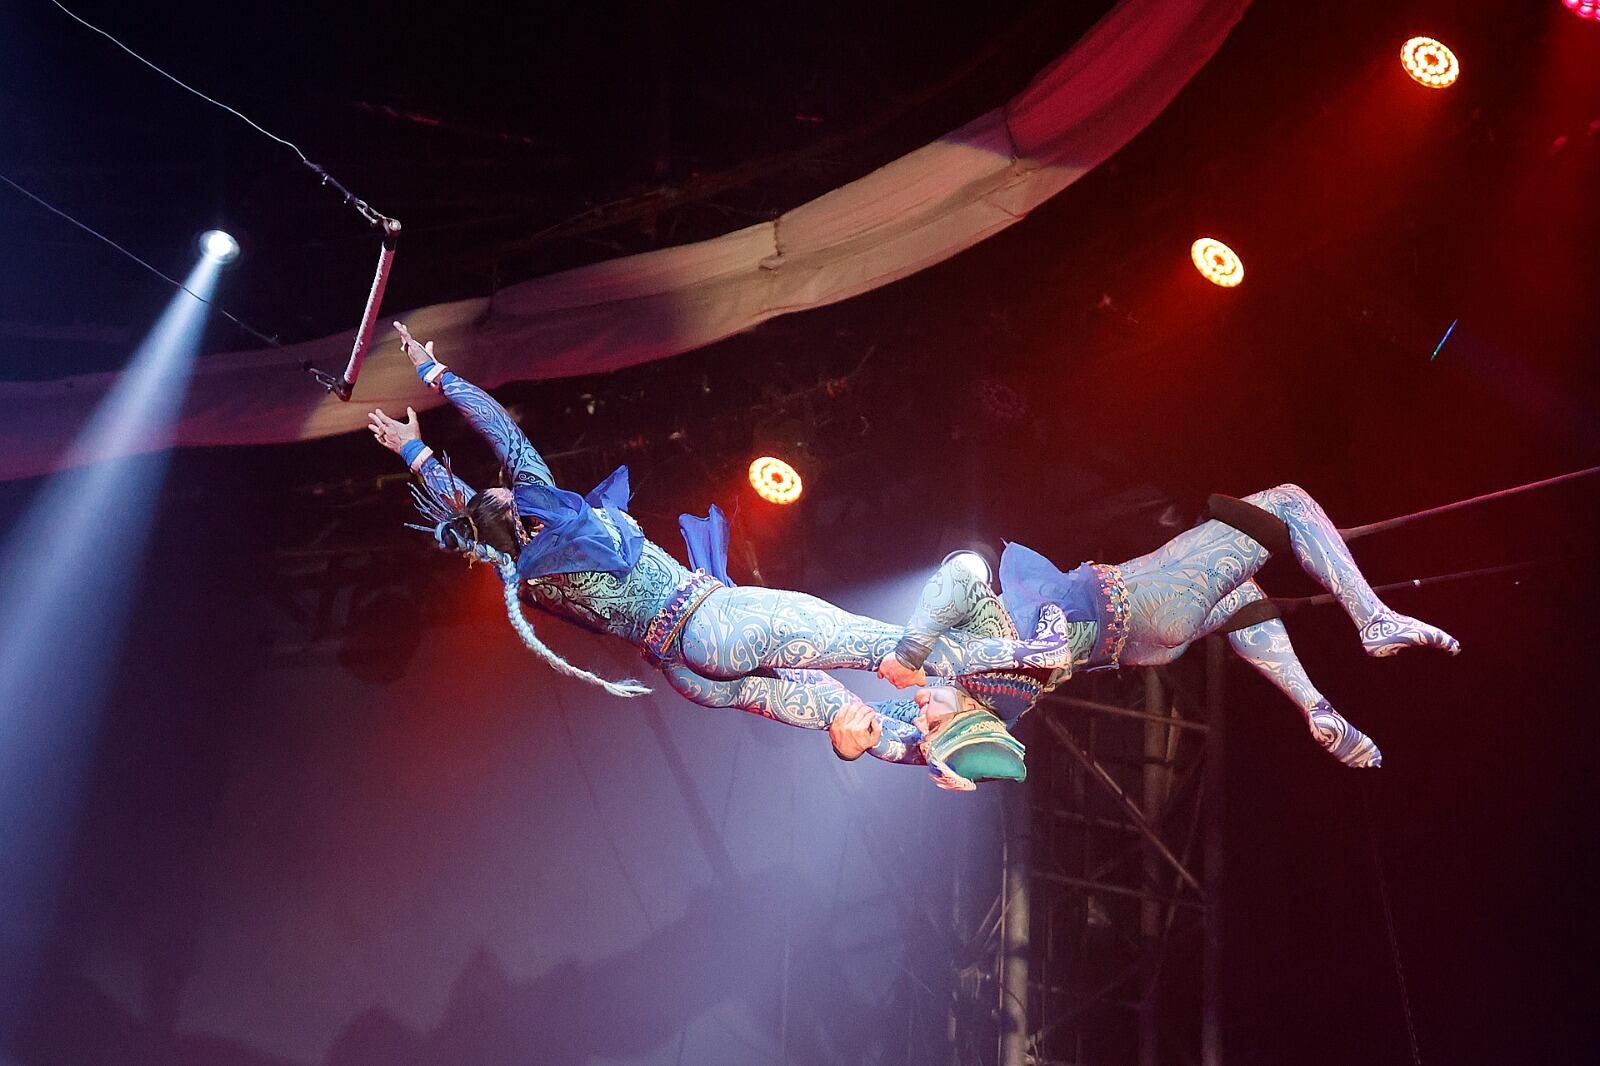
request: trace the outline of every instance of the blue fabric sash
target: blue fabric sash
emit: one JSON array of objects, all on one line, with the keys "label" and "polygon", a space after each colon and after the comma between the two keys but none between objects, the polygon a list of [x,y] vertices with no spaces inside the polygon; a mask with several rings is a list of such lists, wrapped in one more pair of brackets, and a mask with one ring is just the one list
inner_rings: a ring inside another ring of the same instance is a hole
[{"label": "blue fabric sash", "polygon": [[[519,515],[536,517],[544,526],[518,556],[518,573],[525,580],[557,573],[605,572],[621,578],[631,571],[642,552],[644,536],[626,510],[631,494],[628,467],[623,464],[586,496],[545,484],[519,485],[513,491]],[[611,521],[610,526],[598,516],[602,510]]]},{"label": "blue fabric sash", "polygon": [[680,515],[679,525],[686,544],[691,568],[705,572],[728,587],[736,586],[727,573],[730,532],[729,523],[720,508],[713,504],[705,518],[687,514]]},{"label": "blue fabric sash", "polygon": [[1044,556],[1019,544],[1007,543],[1000,562],[1003,601],[1025,638],[1036,630],[1042,605],[1053,602],[1062,610],[1068,622],[1094,622],[1098,626],[1095,644],[1088,658],[1078,667],[1089,670],[1117,668],[1129,634],[1129,607],[1127,591],[1117,567],[1086,562],[1063,574]]},{"label": "blue fabric sash", "polygon": [[1048,602],[1058,605],[1070,622],[1105,622],[1098,576],[1088,563],[1064,573],[1041,554],[1016,542],[1008,542],[1003,551],[999,568],[1002,600],[1019,630],[1026,638],[1037,628],[1041,607]]}]

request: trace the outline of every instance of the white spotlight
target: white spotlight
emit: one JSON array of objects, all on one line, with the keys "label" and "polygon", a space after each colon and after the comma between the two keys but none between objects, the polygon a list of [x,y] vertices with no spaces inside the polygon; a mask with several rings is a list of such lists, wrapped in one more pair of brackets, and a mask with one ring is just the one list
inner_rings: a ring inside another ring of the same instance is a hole
[{"label": "white spotlight", "polygon": [[208,230],[199,237],[200,250],[204,256],[219,263],[229,263],[238,257],[241,249],[235,238],[222,230]]}]

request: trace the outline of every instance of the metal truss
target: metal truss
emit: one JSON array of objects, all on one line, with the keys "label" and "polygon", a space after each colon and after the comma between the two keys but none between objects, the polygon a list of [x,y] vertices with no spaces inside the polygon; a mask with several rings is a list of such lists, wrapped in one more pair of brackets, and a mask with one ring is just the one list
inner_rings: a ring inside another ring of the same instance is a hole
[{"label": "metal truss", "polygon": [[1072,681],[1029,713],[1029,782],[1011,793],[999,861],[1000,886],[986,917],[969,925],[968,960],[951,1014],[952,1062],[1006,1066],[1219,1065],[1220,1053],[1218,968],[1220,943],[1222,678],[1221,645],[1213,638],[1170,666],[1093,674]]}]

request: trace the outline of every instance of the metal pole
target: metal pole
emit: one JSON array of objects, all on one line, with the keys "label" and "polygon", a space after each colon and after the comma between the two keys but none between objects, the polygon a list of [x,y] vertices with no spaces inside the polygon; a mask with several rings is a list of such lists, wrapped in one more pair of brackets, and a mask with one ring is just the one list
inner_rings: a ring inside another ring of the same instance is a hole
[{"label": "metal pole", "polygon": [[1205,902],[1202,977],[1201,1066],[1221,1066],[1223,1060],[1222,1019],[1223,971],[1222,967],[1224,876],[1224,759],[1225,713],[1223,703],[1223,637],[1213,635],[1205,639],[1205,684],[1207,723],[1202,803],[1205,814],[1204,846]]},{"label": "metal pole", "polygon": [[[1126,708],[1055,693],[1044,698],[1048,701],[1103,715],[1148,720],[1152,717],[1147,711]],[[1175,728],[1203,732],[1208,728],[1204,723],[1171,716],[1164,716],[1159,720],[1163,728]]]},{"label": "metal pole", "polygon": [[[961,1031],[959,1021],[961,983],[959,975],[951,983],[947,1002],[946,1023],[946,1035],[947,1047],[950,1055],[949,1066],[960,1066]],[[962,886],[966,873],[959,858],[951,867],[951,910],[950,915],[951,927],[961,941],[966,942],[966,924],[964,920]],[[955,960],[958,964],[963,961],[958,956]]]},{"label": "metal pole", "polygon": [[1007,788],[1004,812],[1005,869],[1000,986],[1000,1066],[1027,1066],[1030,1027],[1028,1022],[1030,889],[1029,820],[1025,786]]},{"label": "metal pole", "polygon": [[1082,889],[1091,894],[1105,894],[1153,902],[1163,908],[1182,908],[1198,912],[1204,909],[1203,904],[1192,899],[1172,897],[1153,893],[1110,882],[1083,878],[1043,869],[1035,869],[1032,874],[1033,878],[1041,882]]},{"label": "metal pole", "polygon": [[[1140,902],[1140,936],[1145,965],[1141,978],[1139,1017],[1139,1066],[1157,1066],[1159,1035],[1156,1012],[1157,1004],[1156,978],[1159,973],[1163,907],[1152,899]],[[1146,760],[1142,769],[1143,810],[1152,827],[1160,827],[1170,770],[1166,765],[1168,727],[1148,717],[1143,724],[1143,753]],[[1151,716],[1163,715],[1163,688],[1157,672],[1147,668],[1144,672],[1144,711]],[[1158,886],[1162,867],[1161,855],[1146,845],[1143,858],[1143,872],[1147,885],[1153,889]]]},{"label": "metal pole", "polygon": [[1567,481],[1600,473],[1600,465],[1584,469],[1450,503],[1386,520],[1339,530],[1341,538],[1347,541],[1407,524],[1418,519],[1445,513],[1535,489],[1553,486]]}]

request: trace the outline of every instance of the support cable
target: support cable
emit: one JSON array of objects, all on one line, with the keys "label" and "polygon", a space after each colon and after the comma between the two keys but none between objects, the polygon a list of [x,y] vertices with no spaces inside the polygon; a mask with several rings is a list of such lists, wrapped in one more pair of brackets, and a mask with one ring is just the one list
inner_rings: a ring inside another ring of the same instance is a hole
[{"label": "support cable", "polygon": [[1370,801],[1372,786],[1369,781],[1361,790],[1362,806],[1380,897],[1403,1013],[1406,1025],[1413,1066],[1421,1066],[1420,1048],[1396,931],[1392,905]]},{"label": "support cable", "polygon": [[[1382,593],[1409,588],[1421,588],[1433,585],[1534,569],[1551,564],[1549,560],[1528,560],[1515,563],[1417,578],[1373,586],[1373,592]],[[1332,593],[1323,593],[1300,597],[1271,597],[1265,602],[1280,610],[1293,610],[1301,607],[1325,605],[1335,603],[1337,599]]]},{"label": "support cable", "polygon": [[1461,509],[1528,491],[1551,486],[1595,474],[1600,472],[1600,465],[1587,468],[1524,484],[1381,521],[1339,530],[1341,537],[1348,541],[1408,524],[1416,520]]},{"label": "support cable", "polygon": [[[1338,530],[1340,536],[1347,542],[1371,534],[1405,526],[1417,520],[1466,508],[1538,489],[1550,487],[1600,473],[1600,465],[1585,468],[1380,521]],[[1216,632],[1225,634],[1248,627],[1300,607],[1333,603],[1336,598],[1330,594],[1300,597],[1274,597],[1246,605],[1238,610]],[[1376,586],[1375,591],[1382,592],[1408,587],[1420,588],[1426,585],[1511,572],[1549,564],[1547,560],[1522,562],[1428,577]]]},{"label": "support cable", "polygon": [[323,184],[332,186],[341,196],[345,203],[353,207],[371,225],[378,227],[395,221],[378,212],[348,189],[321,166],[315,163],[294,143],[268,130],[238,110],[198,90],[139,54],[108,32],[89,22],[69,9],[58,0],[50,0],[56,7],[69,17],[91,31],[103,37],[134,59],[195,96],[233,115],[261,134],[293,151],[301,163],[318,175]]}]

